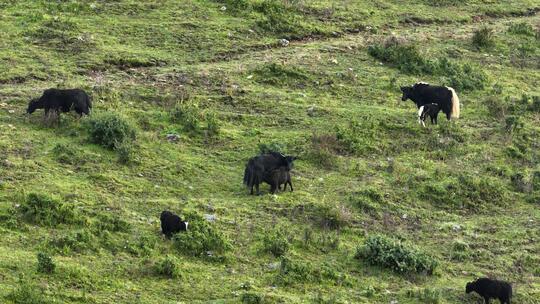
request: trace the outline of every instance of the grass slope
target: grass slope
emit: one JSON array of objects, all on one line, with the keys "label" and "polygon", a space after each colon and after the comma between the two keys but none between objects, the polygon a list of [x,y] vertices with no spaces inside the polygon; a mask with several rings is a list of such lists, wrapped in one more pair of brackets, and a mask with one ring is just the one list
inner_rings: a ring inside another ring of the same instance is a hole
[{"label": "grass slope", "polygon": [[[464,284],[477,276],[492,276],[514,282],[514,303],[540,303],[540,236],[539,93],[540,81],[539,10],[538,1],[424,0],[339,1],[197,0],[175,1],[1,1],[0,8],[0,289],[1,303],[201,303],[477,303],[478,297],[464,294]],[[383,45],[392,35],[417,46],[417,52],[432,61],[447,57],[453,66],[469,65],[486,76],[483,89],[458,91],[462,104],[462,118],[454,122],[420,129],[412,102],[400,102],[400,87],[420,80],[447,85],[452,81],[445,73],[412,74],[390,62],[382,62],[368,54],[369,45]],[[118,161],[118,153],[90,143],[86,122],[65,114],[59,126],[46,126],[38,112],[30,117],[23,116],[28,100],[50,87],[80,87],[92,92],[95,116],[115,112],[135,126],[138,134],[127,165]],[[257,197],[249,196],[240,182],[247,159],[259,152],[258,145],[277,145],[286,153],[299,156],[292,178],[296,191]],[[192,256],[160,235],[159,214],[164,208],[199,219],[204,214],[216,214],[217,220],[209,225],[222,233],[232,246],[223,254]],[[367,238],[380,234],[403,240],[406,245],[439,261],[433,275],[394,272],[355,257]],[[32,193],[43,195],[52,208],[45,222],[23,214]],[[473,33],[484,25],[493,31],[493,43],[484,48],[472,43]],[[52,273],[38,272],[37,253],[49,255],[56,266]],[[175,114],[183,106],[200,125],[200,131],[187,131],[184,118]],[[218,137],[205,136],[209,117],[215,117],[221,127]],[[291,39],[291,45],[281,48],[278,39]],[[178,142],[168,142],[166,134],[178,134]]]}]

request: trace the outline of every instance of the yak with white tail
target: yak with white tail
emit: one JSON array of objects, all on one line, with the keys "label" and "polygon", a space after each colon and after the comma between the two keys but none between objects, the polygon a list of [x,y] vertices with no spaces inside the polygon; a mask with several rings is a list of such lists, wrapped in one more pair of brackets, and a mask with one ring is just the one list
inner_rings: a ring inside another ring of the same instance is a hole
[{"label": "yak with white tail", "polygon": [[402,101],[405,101],[410,98],[416,104],[419,109],[425,105],[429,105],[434,103],[438,105],[441,111],[446,114],[447,119],[450,120],[451,118],[456,119],[460,117],[460,101],[454,89],[450,87],[440,86],[433,86],[423,82],[419,82],[412,86],[400,87],[403,94]]}]

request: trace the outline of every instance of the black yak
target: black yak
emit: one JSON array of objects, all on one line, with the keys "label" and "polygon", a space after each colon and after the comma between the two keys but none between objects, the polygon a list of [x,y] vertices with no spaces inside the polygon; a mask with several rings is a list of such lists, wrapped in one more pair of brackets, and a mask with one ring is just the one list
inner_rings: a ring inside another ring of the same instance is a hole
[{"label": "black yak", "polygon": [[51,110],[58,114],[61,112],[67,112],[74,110],[80,117],[84,114],[89,115],[92,107],[91,99],[86,92],[80,89],[48,89],[43,92],[42,97],[32,99],[29,104],[27,110],[27,114],[32,114],[37,109],[44,109],[47,116]]},{"label": "black yak", "polygon": [[460,112],[460,101],[453,88],[441,86],[432,86],[426,83],[420,82],[408,87],[401,87],[402,94],[402,101],[410,99],[416,104],[418,108],[427,104],[435,103],[439,105],[440,109],[445,113],[448,120],[452,118],[459,118]]},{"label": "black yak", "polygon": [[172,235],[181,231],[187,231],[188,227],[188,222],[184,221],[177,215],[169,211],[163,211],[160,217],[162,232],[168,238],[172,237]]},{"label": "black yak", "polygon": [[510,300],[512,296],[512,288],[510,283],[504,281],[494,280],[487,278],[480,278],[473,282],[466,283],[466,293],[476,292],[482,297],[483,297],[486,304],[490,304],[490,299],[498,299],[501,304],[510,304]]},{"label": "black yak", "polygon": [[283,166],[266,173],[264,176],[263,181],[267,183],[271,186],[271,193],[274,194],[278,190],[282,190],[280,185],[284,185],[283,190],[284,192],[289,184],[291,192],[293,191],[293,188],[290,175],[290,171],[292,167],[292,160],[291,162],[291,166]]},{"label": "black yak", "polygon": [[437,120],[440,109],[439,105],[435,103],[430,103],[432,104],[427,104],[420,107],[418,113],[418,121],[424,128],[425,126],[425,121],[427,116],[429,116],[432,124],[437,124]]},{"label": "black yak", "polygon": [[259,185],[264,182],[270,183],[275,192],[274,182],[268,182],[275,179],[270,177],[272,171],[284,167],[288,171],[292,170],[293,162],[296,158],[291,156],[285,156],[280,153],[274,152],[270,152],[252,158],[249,160],[244,172],[243,183],[249,188],[252,195],[254,194],[253,188],[255,187],[258,195],[260,194]]}]

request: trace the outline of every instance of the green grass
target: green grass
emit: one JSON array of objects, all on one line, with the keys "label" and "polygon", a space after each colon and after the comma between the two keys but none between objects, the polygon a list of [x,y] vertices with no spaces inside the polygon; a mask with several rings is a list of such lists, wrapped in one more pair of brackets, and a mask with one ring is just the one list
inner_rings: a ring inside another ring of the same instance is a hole
[{"label": "green grass", "polygon": [[[508,280],[515,285],[514,303],[537,304],[540,297],[538,227],[540,222],[539,149],[540,52],[535,25],[540,22],[537,1],[421,1],[284,1],[280,0],[74,1],[4,1],[0,3],[0,270],[0,303],[391,303],[478,303],[479,297],[464,294],[465,283],[483,275]],[[401,102],[400,86],[421,81],[456,87],[462,104],[462,118],[450,123],[441,116],[438,126],[419,127],[413,102]],[[268,148],[299,157],[291,174],[295,191],[270,195],[268,185],[262,185],[264,196],[249,196],[241,181],[247,159]],[[401,272],[354,258],[358,248],[377,235],[385,235],[438,262],[433,274]],[[64,113],[58,126],[44,123],[41,110],[28,117],[24,115],[28,101],[50,87],[81,87],[93,95],[94,115],[80,119]],[[194,230],[169,241],[160,234],[159,214],[166,209],[188,217]],[[490,48],[476,48],[472,36],[486,23],[492,31]],[[406,55],[384,43],[392,36],[413,46]],[[204,214],[216,215],[215,222],[206,222]],[[278,42],[283,37],[292,42],[284,48]],[[178,141],[167,141],[167,134],[178,134]]]}]

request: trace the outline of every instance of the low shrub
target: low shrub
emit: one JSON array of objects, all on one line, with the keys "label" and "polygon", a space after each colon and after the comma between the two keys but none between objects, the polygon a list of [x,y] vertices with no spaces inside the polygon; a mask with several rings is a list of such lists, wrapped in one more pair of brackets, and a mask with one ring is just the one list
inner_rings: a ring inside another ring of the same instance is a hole
[{"label": "low shrub", "polygon": [[82,154],[81,150],[70,144],[59,143],[53,148],[52,152],[55,157],[59,163],[67,164],[72,165],[80,165],[84,164],[87,160]]},{"label": "low shrub", "polygon": [[124,220],[122,215],[114,214],[104,214],[102,213],[97,216],[97,220],[94,226],[96,232],[104,231],[115,232],[128,232],[132,229],[130,223]]},{"label": "low shrub", "polygon": [[431,275],[438,265],[437,260],[416,249],[397,240],[380,235],[375,235],[367,238],[364,245],[357,248],[356,257],[364,260],[373,265],[388,268],[399,273],[423,273]]},{"label": "low shrub", "polygon": [[134,155],[134,150],[132,143],[126,141],[124,142],[116,145],[115,148],[118,158],[118,162],[122,164],[128,164],[133,161]]},{"label": "low shrub", "polygon": [[352,193],[349,197],[349,199],[352,203],[363,211],[369,213],[376,213],[380,208],[381,203],[383,203],[383,194],[378,191],[377,189],[373,188],[368,188]]},{"label": "low shrub", "polygon": [[80,253],[84,252],[88,250],[96,250],[96,240],[93,234],[86,230],[75,230],[68,233],[62,236],[57,237],[49,241],[49,247],[56,248],[56,252],[64,254],[68,254],[72,252]]},{"label": "low shrub", "polygon": [[183,126],[184,131],[188,132],[197,133],[200,131],[200,117],[199,108],[197,104],[192,104],[182,103],[184,104],[179,104],[171,111],[170,115],[172,123],[177,123]]},{"label": "low shrub", "polygon": [[20,279],[16,287],[6,298],[15,304],[48,304],[52,302],[48,299],[45,295],[43,290],[37,286],[30,283],[25,280]]},{"label": "low shrub", "polygon": [[113,112],[93,116],[89,121],[88,131],[92,142],[100,145],[106,148],[112,149],[116,149],[125,142],[135,140],[136,136],[135,129],[123,118],[119,115]]},{"label": "low shrub", "polygon": [[275,257],[280,257],[284,255],[288,252],[290,245],[286,232],[282,229],[277,229],[264,234],[263,239],[262,238],[263,246],[263,250],[272,253]]},{"label": "low shrub", "polygon": [[244,293],[243,293],[241,297],[241,302],[245,304],[260,304],[264,303],[264,298],[260,295],[256,293],[248,292]]},{"label": "low shrub", "polygon": [[167,255],[167,256],[160,260],[155,266],[155,271],[157,275],[163,276],[169,278],[176,278],[180,276],[180,268],[179,270],[177,259],[172,256]]},{"label": "low shrub", "polygon": [[482,90],[488,81],[486,73],[480,69],[468,63],[460,64],[443,57],[436,59],[429,59],[429,57],[421,53],[417,46],[398,43],[387,43],[385,44],[379,44],[368,46],[368,53],[373,57],[385,62],[393,65],[398,69],[405,73],[416,75],[420,75],[424,74],[441,76],[447,83],[450,86],[457,90]]},{"label": "low shrub", "polygon": [[437,304],[441,303],[442,299],[443,299],[441,290],[437,289],[430,288],[428,287],[429,288],[425,288],[418,290],[419,289],[406,292],[408,296],[412,298],[416,298],[422,303],[433,304]]},{"label": "low shrub", "polygon": [[307,154],[307,158],[315,164],[327,169],[335,168],[337,165],[337,158],[335,154],[342,150],[335,134],[323,134],[321,135],[313,135],[311,138],[311,143],[309,151]]},{"label": "low shrub", "polygon": [[273,0],[264,0],[253,7],[263,16],[257,23],[258,27],[265,31],[277,34],[298,34],[304,31],[301,21],[301,17],[296,12],[293,7],[286,6],[285,2]]},{"label": "low shrub", "polygon": [[72,207],[66,205],[52,198],[42,194],[30,193],[27,197],[25,202],[21,204],[19,209],[24,220],[34,224],[54,227],[60,224],[67,224],[78,223],[82,220],[79,219],[77,214]]},{"label": "low shrub", "polygon": [[461,240],[455,240],[452,245],[451,255],[451,259],[457,261],[464,261],[470,258],[470,246],[465,242]]},{"label": "low shrub", "polygon": [[264,154],[272,152],[284,153],[282,152],[285,150],[285,146],[283,144],[276,142],[272,142],[268,143],[259,143],[258,145],[258,149],[260,154]]},{"label": "low shrub", "polygon": [[301,68],[290,65],[285,65],[274,63],[264,64],[253,71],[255,76],[255,80],[260,83],[268,84],[276,86],[293,86],[306,85],[310,78],[308,74],[303,70]]},{"label": "low shrub", "polygon": [[54,272],[56,267],[56,266],[51,257],[45,253],[39,252],[37,255],[37,262],[38,260],[37,267],[37,271],[41,273],[44,273],[49,274]]},{"label": "low shrub", "polygon": [[346,281],[346,278],[335,269],[335,265],[324,264],[315,266],[310,262],[300,261],[284,255],[281,259],[279,272],[276,277],[275,283],[280,285],[287,286],[303,283],[318,283],[326,281],[333,282],[333,283]]},{"label": "low shrub", "polygon": [[495,44],[494,30],[484,26],[479,29],[475,30],[472,37],[472,43],[476,48],[481,49],[487,49],[492,48]]},{"label": "low shrub", "polygon": [[200,256],[207,255],[212,256],[216,254],[223,254],[233,248],[232,247],[231,243],[223,233],[199,215],[191,212],[186,214],[185,217],[189,224],[189,229],[184,232],[175,234],[173,238],[175,248],[180,252],[187,255]]},{"label": "low shrub", "polygon": [[533,26],[525,22],[521,22],[519,23],[513,23],[509,26],[508,31],[509,33],[513,34],[529,36],[535,36],[535,32]]},{"label": "low shrub", "polygon": [[216,114],[212,112],[208,112],[205,117],[206,125],[206,135],[209,137],[216,137],[220,134],[221,124]]}]

